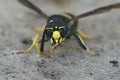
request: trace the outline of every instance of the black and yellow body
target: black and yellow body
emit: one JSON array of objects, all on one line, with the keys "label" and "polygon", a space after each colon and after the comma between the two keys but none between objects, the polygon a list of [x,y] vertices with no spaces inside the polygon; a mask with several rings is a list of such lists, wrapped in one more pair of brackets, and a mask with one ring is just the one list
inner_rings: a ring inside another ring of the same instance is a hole
[{"label": "black and yellow body", "polygon": [[[35,45],[37,50],[39,54],[44,54],[48,56],[46,57],[50,57],[50,56],[49,52],[50,54],[52,50],[53,52],[53,49],[61,44],[62,44],[62,42],[66,39],[70,39],[68,38],[74,37],[77,41],[80,46],[85,50],[92,55],[97,55],[94,52],[90,51],[90,50],[85,43],[82,38],[85,38],[92,39],[93,37],[86,35],[84,33],[77,29],[78,25],[78,21],[76,20],[77,21],[70,20],[75,17],[75,16],[69,13],[64,13],[60,15],[53,15],[49,17],[48,18],[45,26],[44,26],[40,28],[39,27],[38,33],[35,38],[32,44],[29,48],[22,52],[23,53],[27,53],[31,50],[34,45]],[[47,41],[51,41],[51,45],[52,45],[50,48],[50,50],[46,52],[44,50],[45,46],[45,42]],[[40,41],[39,39],[41,32],[42,34],[42,38]]]},{"label": "black and yellow body", "polygon": [[[88,36],[84,34],[84,33],[77,29],[78,23],[77,19],[76,21],[70,20],[75,17],[75,16],[69,13],[63,13],[65,14],[57,15],[53,15],[49,17],[48,18],[47,22],[45,26],[41,42],[41,47],[40,51],[43,52],[44,52],[44,44],[47,39],[47,41],[50,40],[53,47],[51,48],[54,48],[61,44],[64,40],[69,38],[74,37],[77,41],[80,46],[85,50],[91,54],[93,55],[97,55],[93,52],[91,51],[90,50],[86,45],[82,38],[82,37],[86,38],[84,37],[89,38],[93,38],[90,36]],[[51,51],[54,49],[50,50],[52,49],[49,50]]]},{"label": "black and yellow body", "polygon": [[70,20],[75,17],[75,16],[69,13],[63,13],[65,14],[57,15],[53,15],[49,17],[48,18],[46,26],[45,24],[45,28],[44,30],[42,39],[41,44],[41,52],[44,52],[44,42],[47,40],[51,40],[51,43],[53,46],[56,45],[55,47],[61,44],[63,40],[64,41],[66,39],[71,38],[69,37],[74,37],[77,41],[80,46],[85,50],[86,50],[90,53],[94,55],[94,53],[90,51],[88,47],[86,45],[84,41],[83,41],[81,36],[83,36],[83,32],[81,35],[80,30],[77,30],[78,25],[78,21],[76,20],[77,21]]},{"label": "black and yellow body", "polygon": [[[107,12],[113,9],[120,8],[120,3],[113,4],[106,6],[95,9],[85,13],[81,14],[77,16],[75,16],[69,13],[64,13],[64,14],[48,16],[40,9],[28,0],[17,0],[21,3],[27,7],[33,10],[43,17],[47,19],[46,25],[37,29],[35,29],[38,33],[35,37],[32,44],[25,50],[21,52],[18,53],[28,53],[35,45],[36,47],[36,48],[39,54],[44,54],[48,57],[50,57],[50,56],[51,51],[53,51],[55,47],[59,46],[64,40],[72,37],[75,38],[75,39],[81,47],[91,55],[96,56],[94,55],[98,55],[97,54],[91,51],[87,46],[83,40],[85,38],[90,39],[94,39],[97,37],[93,37],[89,35],[87,35],[81,31],[77,29],[78,25],[78,20],[81,18],[87,17],[93,15],[99,14],[102,13]],[[52,44],[49,50],[50,51],[44,51],[45,46],[48,46],[46,45],[45,44],[46,41],[51,41],[51,45]],[[42,38],[40,41],[40,37],[42,33]]]},{"label": "black and yellow body", "polygon": [[69,38],[74,35],[71,33],[71,30],[77,31],[76,30],[78,22],[79,21],[71,21],[71,18],[75,17],[73,15],[68,13],[63,13],[65,14],[57,15],[53,15],[48,18],[47,23],[45,26],[45,29],[43,33],[43,38],[41,44],[41,51],[43,51],[43,48],[45,47],[43,47],[45,39],[51,40],[51,44],[54,45],[57,43],[59,44],[57,45],[61,44],[62,41],[64,41],[64,39]]}]

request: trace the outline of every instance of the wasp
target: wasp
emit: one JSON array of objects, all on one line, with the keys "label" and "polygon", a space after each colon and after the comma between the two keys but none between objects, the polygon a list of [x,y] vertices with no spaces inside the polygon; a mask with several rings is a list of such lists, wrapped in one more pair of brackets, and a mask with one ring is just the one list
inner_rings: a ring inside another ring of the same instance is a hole
[{"label": "wasp", "polygon": [[[64,13],[59,15],[59,14],[49,16],[46,14],[39,8],[31,2],[28,0],[17,0],[25,6],[33,10],[39,14],[41,16],[46,19],[47,19],[46,25],[44,25],[44,26],[37,29],[38,31],[38,32],[35,37],[32,43],[26,50],[18,52],[21,53],[26,53],[30,52],[33,47],[35,46],[37,50],[37,51],[39,54],[43,54],[47,56],[49,59],[50,57],[50,53],[65,40],[70,38],[73,37],[84,50],[91,55],[94,56],[99,55],[97,54],[90,49],[83,40],[84,38],[89,39],[94,39],[95,37],[88,35],[87,35],[80,30],[77,29],[78,25],[78,21],[79,19],[94,15],[104,13],[109,11],[113,9],[120,8],[120,3],[117,3],[109,5],[95,9],[79,15],[78,16],[74,16],[73,14],[68,13]],[[48,42],[46,41],[51,41],[51,46],[48,51],[45,52],[44,50],[45,42]],[[40,41],[40,37],[42,34],[42,38]]]}]

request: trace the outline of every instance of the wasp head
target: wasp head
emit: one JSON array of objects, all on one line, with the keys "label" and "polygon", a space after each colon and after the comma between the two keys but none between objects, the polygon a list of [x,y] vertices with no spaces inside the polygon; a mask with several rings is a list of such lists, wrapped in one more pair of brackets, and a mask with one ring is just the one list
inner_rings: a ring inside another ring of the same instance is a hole
[{"label": "wasp head", "polygon": [[67,27],[68,21],[69,23],[68,19],[65,18],[65,17],[58,15],[54,15],[50,17],[49,16],[46,27],[45,30],[46,28],[46,33],[47,37],[49,37],[51,41],[52,46],[53,45],[57,43],[60,44],[63,40],[63,39],[66,35],[68,31]]}]

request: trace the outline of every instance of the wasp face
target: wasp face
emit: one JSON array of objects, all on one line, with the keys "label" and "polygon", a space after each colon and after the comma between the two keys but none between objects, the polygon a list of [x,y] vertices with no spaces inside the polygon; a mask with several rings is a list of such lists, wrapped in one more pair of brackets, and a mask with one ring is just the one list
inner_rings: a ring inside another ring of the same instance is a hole
[{"label": "wasp face", "polygon": [[50,16],[48,19],[47,24],[45,30],[46,28],[46,33],[47,37],[49,37],[51,41],[52,46],[53,45],[57,43],[60,44],[65,36],[66,36],[67,32],[68,32],[67,25],[69,22],[69,20],[63,16],[59,15],[52,15],[54,16]]},{"label": "wasp face", "polygon": [[53,28],[45,28],[47,29],[46,32],[47,37],[49,37],[51,41],[52,46],[53,45],[57,43],[60,44],[67,33],[67,29],[63,26],[56,26]]},{"label": "wasp face", "polygon": [[53,34],[51,38],[51,44],[53,45],[57,43],[60,44],[62,42],[62,38],[60,32],[58,31],[53,31]]}]

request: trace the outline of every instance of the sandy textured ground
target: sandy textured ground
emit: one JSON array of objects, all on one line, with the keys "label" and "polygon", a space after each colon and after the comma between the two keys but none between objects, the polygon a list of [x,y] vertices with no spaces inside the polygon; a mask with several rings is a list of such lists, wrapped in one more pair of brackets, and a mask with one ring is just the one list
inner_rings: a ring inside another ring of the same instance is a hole
[{"label": "sandy textured ground", "polygon": [[[32,11],[18,3],[17,0],[0,0],[0,80],[120,80],[120,9],[112,10],[111,12],[99,15],[93,16],[79,20],[80,24],[79,28],[87,34],[90,34],[94,36],[102,35],[103,37],[101,39],[97,40],[85,40],[89,47],[94,51],[101,55],[102,56],[96,57],[92,57],[85,52],[80,47],[74,39],[65,41],[62,47],[57,48],[53,53],[51,53],[52,57],[51,59],[47,59],[43,56],[38,55],[35,49],[32,50],[30,54],[24,55],[20,54],[16,54],[16,52],[25,49],[28,45],[24,44],[21,42],[24,38],[31,39],[33,38],[36,33],[31,30],[31,27],[35,26],[37,27],[41,26],[45,24],[45,19],[42,18]],[[49,15],[56,14],[64,12],[68,12],[72,13],[76,15],[80,14],[98,7],[114,3],[120,2],[120,0],[74,0],[73,2],[66,4],[57,4],[55,3],[51,0],[31,0]],[[48,41],[45,46],[49,46],[49,42]]]}]

